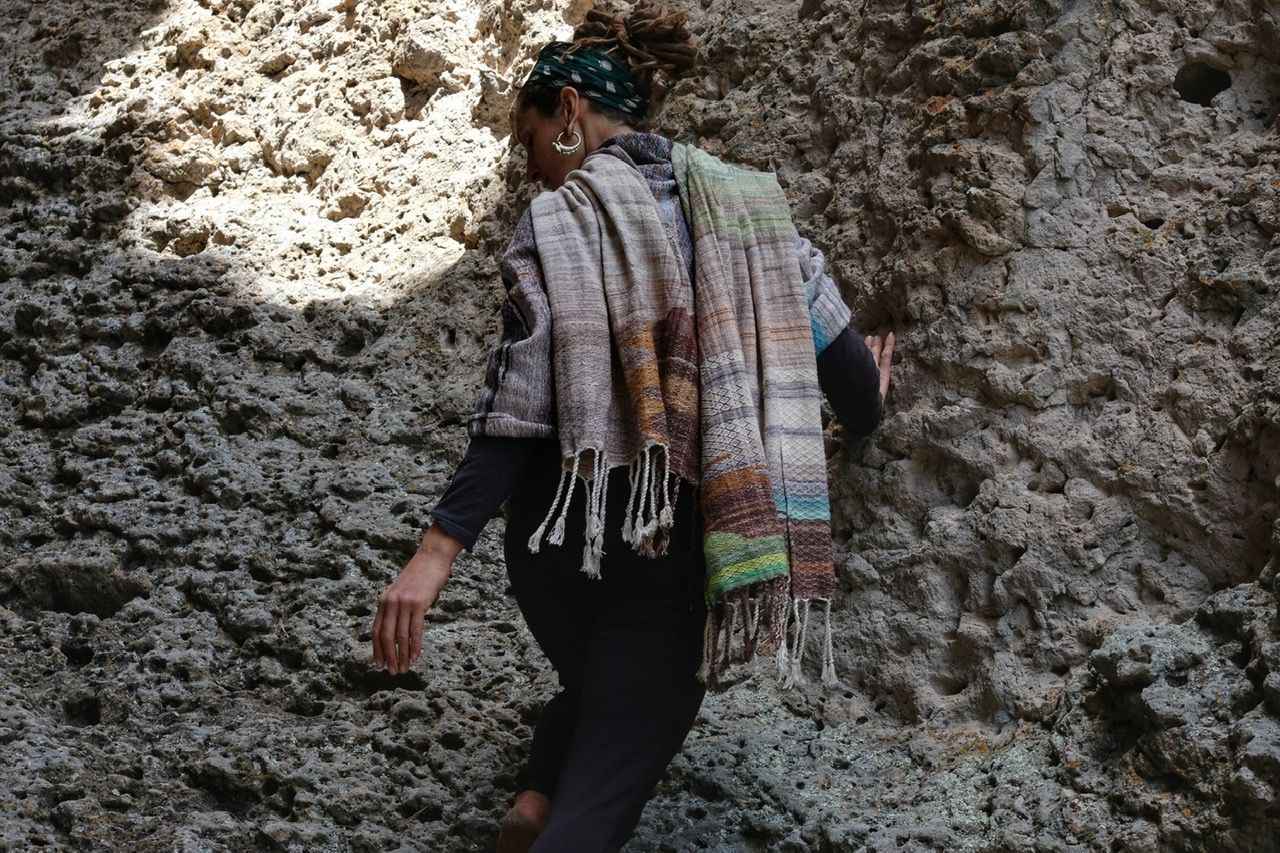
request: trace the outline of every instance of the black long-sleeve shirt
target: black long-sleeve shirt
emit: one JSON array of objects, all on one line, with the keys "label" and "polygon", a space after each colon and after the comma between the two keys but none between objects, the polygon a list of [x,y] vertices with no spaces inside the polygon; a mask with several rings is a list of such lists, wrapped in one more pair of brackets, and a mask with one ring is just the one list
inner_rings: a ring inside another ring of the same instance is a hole
[{"label": "black long-sleeve shirt", "polygon": [[[559,453],[558,439],[475,436],[444,493],[431,513],[433,523],[471,550],[487,522],[495,516],[537,453]],[[879,371],[873,356],[860,335],[853,328],[846,328],[830,342],[816,358],[818,381],[835,415],[847,432],[859,436],[870,435],[882,417],[882,402],[879,391]]]}]

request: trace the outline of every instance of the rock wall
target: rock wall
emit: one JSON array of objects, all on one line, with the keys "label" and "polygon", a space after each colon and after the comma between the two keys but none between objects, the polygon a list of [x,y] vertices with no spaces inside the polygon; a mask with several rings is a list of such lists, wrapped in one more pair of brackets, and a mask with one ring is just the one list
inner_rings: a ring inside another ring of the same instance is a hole
[{"label": "rock wall", "polygon": [[[920,4],[703,0],[684,4],[704,49],[699,69],[672,90],[652,126],[734,161],[779,173],[803,233],[823,248],[862,329],[895,327],[901,352],[885,424],[864,442],[828,431],[842,597],[836,610],[837,668],[848,689],[778,695],[767,674],[708,702],[628,849],[1277,850],[1280,822],[1280,627],[1275,620],[1280,493],[1280,178],[1280,13],[1268,2],[1004,2]],[[586,2],[266,0],[99,3],[17,0],[2,12],[12,47],[0,69],[0,415],[0,773],[0,845],[221,849],[489,849],[538,710],[556,684],[505,589],[499,519],[458,566],[430,621],[416,672],[394,679],[370,668],[368,635],[375,596],[405,561],[466,442],[462,429],[499,323],[495,257],[530,194],[506,109],[538,46],[570,32]]]}]

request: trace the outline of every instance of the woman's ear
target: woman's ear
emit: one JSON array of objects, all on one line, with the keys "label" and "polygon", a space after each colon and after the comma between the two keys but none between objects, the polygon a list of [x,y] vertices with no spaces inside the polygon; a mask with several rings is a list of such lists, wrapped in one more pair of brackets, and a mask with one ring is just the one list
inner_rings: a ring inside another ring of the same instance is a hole
[{"label": "woman's ear", "polygon": [[563,109],[567,126],[571,125],[579,119],[580,97],[576,89],[571,86],[565,86],[560,91],[559,99]]}]

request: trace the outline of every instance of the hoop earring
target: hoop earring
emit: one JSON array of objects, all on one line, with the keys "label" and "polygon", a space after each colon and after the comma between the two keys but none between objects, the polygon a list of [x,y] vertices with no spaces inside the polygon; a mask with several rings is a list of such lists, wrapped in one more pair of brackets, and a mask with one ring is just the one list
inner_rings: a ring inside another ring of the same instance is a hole
[{"label": "hoop earring", "polygon": [[569,155],[577,151],[582,146],[582,139],[580,135],[577,131],[570,128],[566,128],[572,135],[575,141],[571,145],[561,142],[564,130],[552,141],[552,145],[561,155]]}]

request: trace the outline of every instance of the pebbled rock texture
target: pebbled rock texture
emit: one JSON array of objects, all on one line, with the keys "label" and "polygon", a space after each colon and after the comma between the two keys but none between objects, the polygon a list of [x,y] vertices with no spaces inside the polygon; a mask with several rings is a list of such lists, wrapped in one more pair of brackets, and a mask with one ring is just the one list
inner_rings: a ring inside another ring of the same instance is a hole
[{"label": "pebbled rock texture", "polygon": [[[803,233],[822,247],[863,331],[894,327],[901,351],[885,423],[867,441],[827,432],[842,596],[834,609],[839,690],[778,694],[766,668],[728,694],[710,697],[627,850],[1280,851],[1280,522],[1280,10],[1266,0],[986,0],[974,3],[680,1],[703,47],[700,67],[669,90],[652,127],[736,162],[778,172]],[[371,668],[369,634],[376,595],[406,561],[466,442],[462,429],[498,328],[497,256],[530,194],[506,111],[536,49],[583,18],[585,0],[265,0],[13,1],[0,10],[8,46],[0,70],[0,730],[0,849],[490,850],[539,708],[556,686],[504,583],[500,518],[460,562],[433,612],[416,671],[393,678]]]}]

